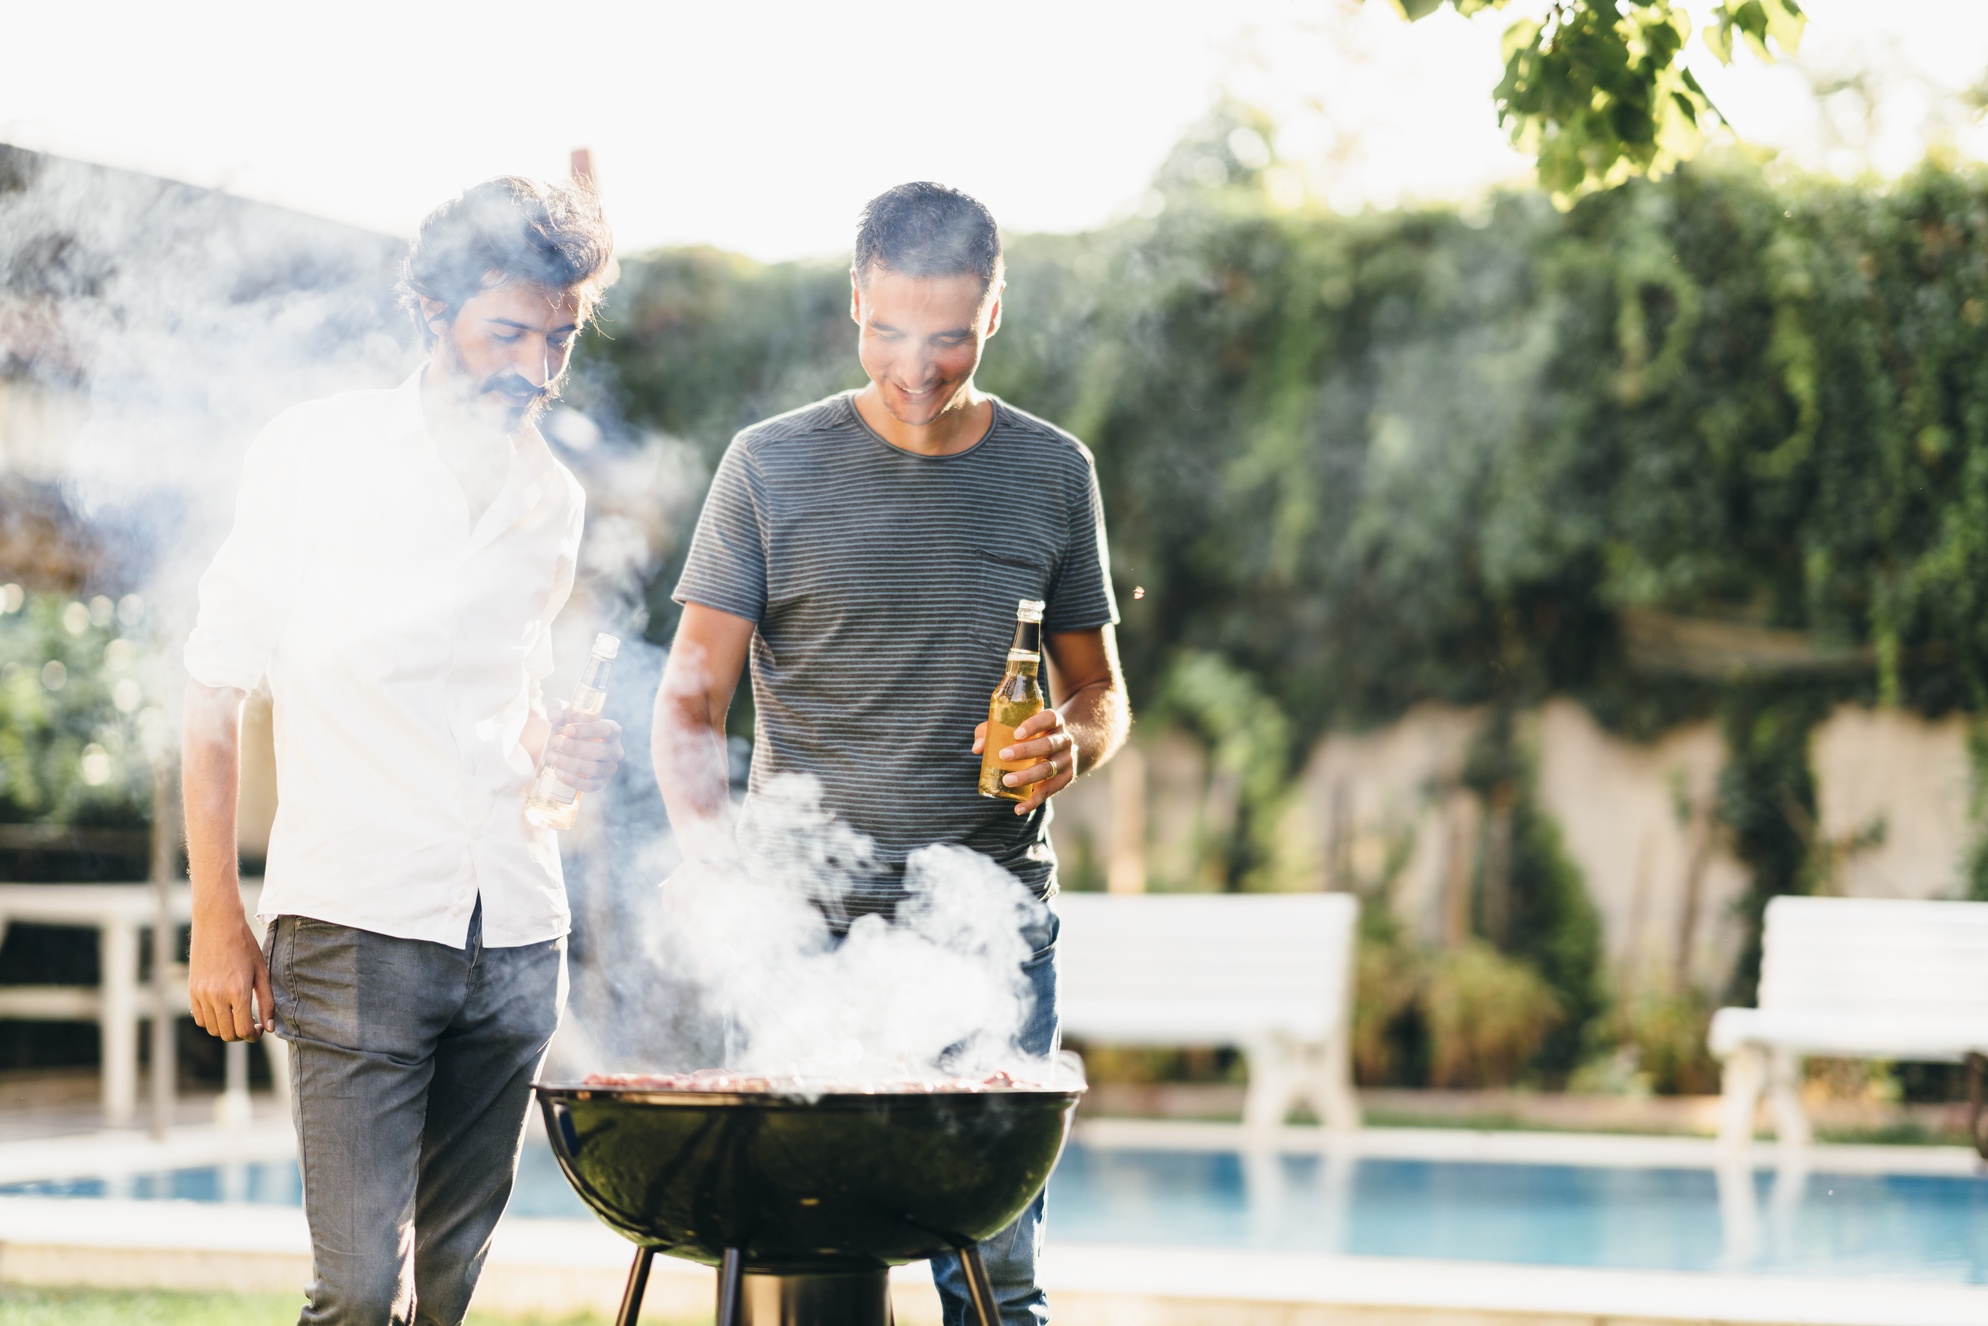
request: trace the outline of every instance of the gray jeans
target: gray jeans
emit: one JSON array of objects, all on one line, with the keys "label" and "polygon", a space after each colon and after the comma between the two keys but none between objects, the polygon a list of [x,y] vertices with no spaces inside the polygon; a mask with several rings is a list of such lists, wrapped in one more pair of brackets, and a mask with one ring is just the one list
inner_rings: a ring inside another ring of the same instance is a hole
[{"label": "gray jeans", "polygon": [[290,1043],[294,1114],[313,1251],[313,1277],[299,1326],[460,1326],[514,1180],[533,1077],[557,1023],[564,997],[565,939],[517,948],[484,949],[480,905],[463,950],[292,916],[280,916],[267,937],[277,1034]]}]

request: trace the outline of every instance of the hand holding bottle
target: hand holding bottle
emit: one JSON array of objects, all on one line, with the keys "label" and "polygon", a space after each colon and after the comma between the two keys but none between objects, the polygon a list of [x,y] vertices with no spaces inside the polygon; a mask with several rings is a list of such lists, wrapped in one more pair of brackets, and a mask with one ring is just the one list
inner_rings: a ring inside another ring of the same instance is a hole
[{"label": "hand holding bottle", "polygon": [[619,724],[600,715],[606,700],[607,674],[621,644],[617,638],[604,633],[596,636],[595,645],[570,704],[554,704],[549,711],[551,726],[539,768],[526,797],[524,811],[528,822],[543,828],[563,830],[573,827],[581,796],[604,787],[623,759]]},{"label": "hand holding bottle", "polygon": [[[990,698],[988,719],[976,728],[974,753],[983,755],[978,784],[980,795],[1019,803],[1015,813],[1027,815],[1075,778],[1076,753],[1071,735],[1064,731],[1062,715],[1045,704],[1039,680],[1044,601],[1023,599],[1017,603],[1017,626],[1000,683]],[[988,749],[990,740],[999,748]]]},{"label": "hand holding bottle", "polygon": [[[994,753],[995,758],[1007,763],[1029,761],[1031,766],[1003,775],[1003,783],[1022,798],[1016,808],[1016,814],[1028,814],[1072,783],[1080,772],[1074,736],[1066,727],[1061,712],[1047,706],[1015,727],[1012,742]],[[974,754],[984,754],[987,723],[976,725],[973,747]]]},{"label": "hand holding bottle", "polygon": [[581,792],[599,791],[611,780],[625,754],[621,741],[621,728],[618,722],[596,715],[574,712],[566,701],[554,701],[549,710],[552,731],[546,746],[544,763],[555,769],[568,785]]}]

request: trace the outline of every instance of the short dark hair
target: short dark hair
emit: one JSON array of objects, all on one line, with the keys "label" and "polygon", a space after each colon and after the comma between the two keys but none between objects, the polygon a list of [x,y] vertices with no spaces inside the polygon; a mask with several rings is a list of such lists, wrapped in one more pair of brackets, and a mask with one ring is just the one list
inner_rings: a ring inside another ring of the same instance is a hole
[{"label": "short dark hair", "polygon": [[612,277],[612,238],[595,191],[584,183],[560,187],[513,175],[482,182],[438,207],[425,218],[403,261],[399,286],[402,301],[426,335],[429,331],[419,303],[422,298],[438,300],[452,312],[483,291],[504,282],[524,282],[558,292],[577,291],[584,324]]},{"label": "short dark hair", "polygon": [[934,182],[914,182],[897,186],[872,199],[863,209],[855,245],[853,268],[860,280],[874,265],[912,277],[976,275],[988,289],[1001,281],[1004,264],[1001,237],[993,216],[981,202],[956,189]]}]

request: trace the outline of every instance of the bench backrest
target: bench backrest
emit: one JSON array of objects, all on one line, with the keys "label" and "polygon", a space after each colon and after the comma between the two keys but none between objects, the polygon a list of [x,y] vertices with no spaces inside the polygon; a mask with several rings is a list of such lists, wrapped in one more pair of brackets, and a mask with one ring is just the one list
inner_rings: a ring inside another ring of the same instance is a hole
[{"label": "bench backrest", "polygon": [[1759,1006],[1762,1010],[1853,1017],[1938,1020],[1988,1019],[1988,903],[1788,896],[1771,899],[1765,913]]},{"label": "bench backrest", "polygon": [[1349,1015],[1358,906],[1352,894],[1146,895],[1060,894],[1055,904],[1063,925],[1058,947],[1059,999],[1064,1030],[1075,1036],[1108,1043],[1188,1046],[1241,1044],[1277,1032],[1315,1043]]}]

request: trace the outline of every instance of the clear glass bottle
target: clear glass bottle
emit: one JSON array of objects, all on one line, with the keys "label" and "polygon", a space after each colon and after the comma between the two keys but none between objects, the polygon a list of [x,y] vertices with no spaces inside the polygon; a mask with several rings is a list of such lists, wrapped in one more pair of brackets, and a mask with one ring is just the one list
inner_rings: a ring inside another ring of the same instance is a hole
[{"label": "clear glass bottle", "polygon": [[1004,761],[998,758],[998,751],[1013,742],[1015,729],[1045,706],[1038,678],[1040,663],[1040,636],[1044,601],[1022,600],[1018,602],[1016,632],[1008,653],[1005,673],[991,697],[978,791],[984,796],[1019,802],[1031,795],[1032,787],[1009,787],[1001,781],[1005,773],[1022,771],[1042,761],[1031,759]]},{"label": "clear glass bottle", "polygon": [[[525,817],[534,825],[557,830],[569,830],[575,821],[582,793],[564,782],[556,771],[543,760],[526,798]],[[602,633],[597,635],[590,657],[567,710],[568,718],[601,714],[605,703],[607,674],[620,645],[618,638]]]}]

